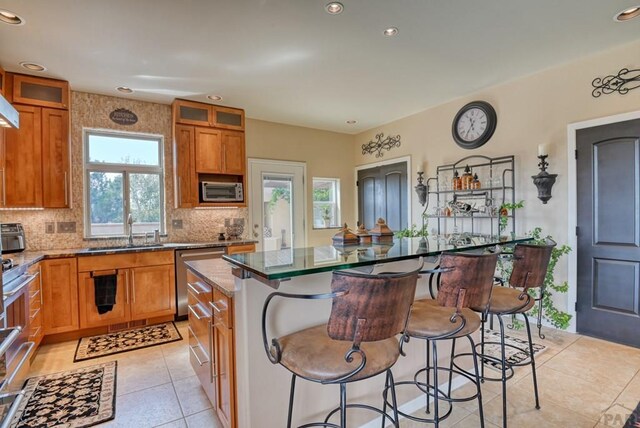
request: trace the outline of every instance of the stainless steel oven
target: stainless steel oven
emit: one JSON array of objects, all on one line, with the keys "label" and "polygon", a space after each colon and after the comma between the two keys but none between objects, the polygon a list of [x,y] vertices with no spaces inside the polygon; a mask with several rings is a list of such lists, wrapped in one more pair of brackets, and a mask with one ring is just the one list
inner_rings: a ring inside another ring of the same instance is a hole
[{"label": "stainless steel oven", "polygon": [[204,248],[188,250],[179,250],[175,252],[176,280],[176,291],[177,309],[176,320],[182,320],[187,319],[188,311],[187,269],[185,262],[190,261],[220,258],[225,254],[225,247],[215,247],[213,248]]}]

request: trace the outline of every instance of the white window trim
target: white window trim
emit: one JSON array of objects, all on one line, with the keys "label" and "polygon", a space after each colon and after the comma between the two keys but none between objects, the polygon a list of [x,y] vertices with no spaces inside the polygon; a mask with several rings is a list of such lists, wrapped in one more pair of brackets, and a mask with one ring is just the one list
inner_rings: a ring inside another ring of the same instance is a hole
[{"label": "white window trim", "polygon": [[[341,228],[342,223],[341,196],[341,179],[336,177],[317,177],[313,176],[311,181],[312,187],[312,219],[311,217],[312,225],[313,230],[321,230]],[[335,198],[335,203],[338,214],[338,218],[335,226],[324,227],[315,227],[315,218],[313,218],[313,211],[316,203],[322,203],[326,201],[315,201],[313,198],[313,185],[315,180],[321,181],[323,180],[336,182],[337,186]]]},{"label": "white window trim", "polygon": [[[83,138],[83,195],[84,239],[124,238],[128,235],[91,235],[91,227],[89,185],[89,173],[93,171],[123,173],[139,173],[158,174],[160,178],[160,232],[163,236],[166,232],[165,179],[164,146],[164,136],[159,134],[117,131],[109,129],[91,128],[83,128],[82,134]],[[159,165],[137,165],[106,163],[102,162],[96,163],[89,162],[89,135],[99,135],[113,137],[125,137],[158,141],[158,155]],[[127,174],[123,174],[123,220],[126,224],[126,217],[129,210],[129,184]]]}]

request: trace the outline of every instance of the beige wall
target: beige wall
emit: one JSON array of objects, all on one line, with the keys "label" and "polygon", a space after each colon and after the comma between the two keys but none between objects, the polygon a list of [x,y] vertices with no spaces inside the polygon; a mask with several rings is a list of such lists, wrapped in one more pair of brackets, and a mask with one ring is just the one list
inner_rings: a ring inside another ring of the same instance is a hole
[{"label": "beige wall", "polygon": [[[28,249],[33,250],[73,248],[111,244],[113,241],[88,242],[83,239],[83,199],[82,128],[110,129],[164,135],[166,212],[168,240],[174,242],[197,241],[209,241],[217,238],[218,228],[222,226],[226,217],[247,217],[247,209],[174,209],[174,204],[171,127],[171,109],[169,105],[165,105],[73,91],[72,96],[71,118],[72,184],[73,209],[51,209],[35,211],[0,211],[0,222],[23,222],[27,236]],[[337,176],[344,178],[343,187],[352,181],[353,159],[351,150],[352,136],[247,119],[247,156],[307,161],[309,175]],[[126,108],[138,115],[138,122],[131,126],[116,125],[109,118],[109,113],[117,108]],[[76,233],[66,234],[45,234],[45,222],[76,221]],[[330,232],[309,231],[310,244],[325,242],[324,236],[331,236]],[[325,148],[330,148],[336,152],[340,150],[346,155],[334,163]],[[183,219],[183,229],[173,229],[170,222],[174,219]],[[353,199],[353,192],[345,191],[344,198]],[[347,205],[348,212],[352,211],[352,205]]]},{"label": "beige wall", "polygon": [[[380,132],[402,135],[402,146],[384,154],[386,159],[409,155],[415,160],[423,159],[427,162],[426,175],[433,176],[439,164],[455,162],[461,158],[473,154],[495,156],[516,155],[516,200],[525,200],[525,208],[518,213],[517,232],[524,233],[538,226],[562,243],[567,243],[568,229],[567,124],[640,109],[640,89],[626,95],[612,94],[593,99],[591,83],[594,78],[616,72],[623,67],[637,68],[640,55],[640,42],[616,48],[578,61],[480,91],[474,94],[358,134],[355,139],[354,154],[357,165],[375,162],[374,156],[361,154],[361,146]],[[474,100],[486,100],[497,110],[498,122],[495,134],[487,144],[477,150],[463,150],[454,143],[451,134],[451,124],[456,113],[463,105]],[[530,178],[537,173],[537,146],[542,143],[549,144],[549,172],[560,174],[553,190],[553,197],[545,206],[537,198],[537,191]],[[412,209],[412,220],[418,224],[422,209],[413,192]],[[566,257],[565,264],[560,267],[556,279],[566,279]],[[415,166],[412,166],[412,181],[415,185]]]},{"label": "beige wall", "polygon": [[301,127],[292,126],[250,119],[246,119],[246,145],[248,157],[270,159],[305,162],[307,170],[307,211],[307,242],[309,246],[330,244],[332,235],[336,233],[337,229],[316,230],[312,229],[312,206],[311,202],[312,188],[312,177],[341,178],[341,220],[348,223],[351,227],[355,226],[354,205],[354,197],[355,184],[354,173],[353,136],[349,135]]}]

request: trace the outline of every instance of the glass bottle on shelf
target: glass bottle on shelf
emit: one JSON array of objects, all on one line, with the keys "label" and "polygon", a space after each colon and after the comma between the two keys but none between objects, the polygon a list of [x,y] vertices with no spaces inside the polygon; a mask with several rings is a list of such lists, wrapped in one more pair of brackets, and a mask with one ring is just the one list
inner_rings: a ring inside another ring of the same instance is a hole
[{"label": "glass bottle on shelf", "polygon": [[471,184],[473,180],[473,177],[469,165],[466,165],[465,168],[464,173],[461,178],[461,189],[465,190],[472,189]]},{"label": "glass bottle on shelf", "polygon": [[452,184],[452,190],[461,190],[462,188],[462,182],[457,170],[455,170],[453,175]]},{"label": "glass bottle on shelf", "polygon": [[474,189],[479,189],[481,188],[481,184],[479,179],[477,173],[474,173],[472,182],[471,183],[471,188]]}]

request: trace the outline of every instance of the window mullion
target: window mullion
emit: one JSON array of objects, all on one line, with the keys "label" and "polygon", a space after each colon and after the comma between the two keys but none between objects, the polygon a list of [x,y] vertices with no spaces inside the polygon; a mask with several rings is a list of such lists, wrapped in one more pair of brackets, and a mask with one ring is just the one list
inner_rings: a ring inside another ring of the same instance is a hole
[{"label": "window mullion", "polygon": [[123,177],[123,221],[125,234],[129,233],[128,232],[127,227],[127,220],[129,215],[131,211],[130,202],[129,187],[130,189],[129,182],[129,172],[125,170],[126,171],[122,171]]}]

